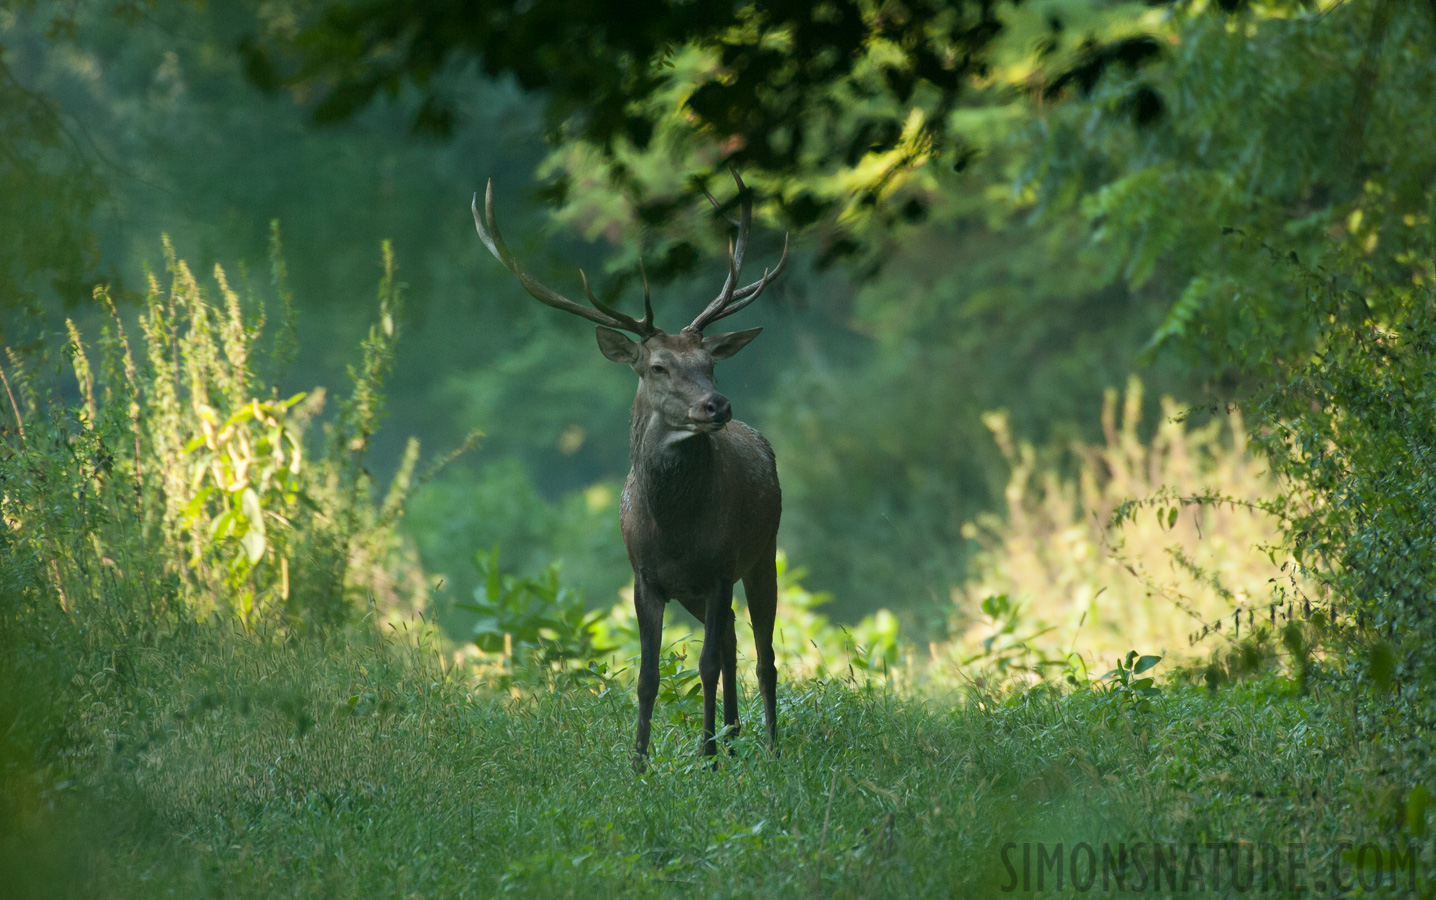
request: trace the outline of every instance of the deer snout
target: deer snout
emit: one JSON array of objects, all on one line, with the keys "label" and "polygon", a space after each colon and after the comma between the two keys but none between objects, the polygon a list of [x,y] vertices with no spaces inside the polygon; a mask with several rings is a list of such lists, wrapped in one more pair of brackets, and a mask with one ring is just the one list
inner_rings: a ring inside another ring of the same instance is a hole
[{"label": "deer snout", "polygon": [[695,405],[692,414],[696,421],[720,426],[732,419],[731,405],[726,397],[720,394],[715,393],[708,396]]}]

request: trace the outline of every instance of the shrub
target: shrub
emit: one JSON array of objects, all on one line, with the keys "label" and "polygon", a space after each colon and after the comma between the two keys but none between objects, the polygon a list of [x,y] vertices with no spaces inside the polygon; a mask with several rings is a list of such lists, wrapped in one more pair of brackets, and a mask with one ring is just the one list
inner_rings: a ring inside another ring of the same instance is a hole
[{"label": "shrub", "polygon": [[[1280,502],[1293,555],[1314,587],[1302,605],[1328,608],[1344,636],[1354,636],[1362,646],[1393,637],[1407,659],[1428,671],[1436,662],[1431,638],[1436,630],[1436,491],[1431,480],[1436,463],[1436,268],[1429,257],[1408,252],[1395,256],[1403,274],[1395,279],[1361,258],[1332,271],[1304,266],[1296,256],[1271,251],[1277,265],[1288,267],[1316,337],[1316,352],[1265,360],[1273,372],[1272,386],[1249,401],[1265,425],[1258,444],[1289,485]],[[1431,240],[1430,218],[1407,215],[1407,225]],[[1371,658],[1384,658],[1385,651],[1377,646]]]}]

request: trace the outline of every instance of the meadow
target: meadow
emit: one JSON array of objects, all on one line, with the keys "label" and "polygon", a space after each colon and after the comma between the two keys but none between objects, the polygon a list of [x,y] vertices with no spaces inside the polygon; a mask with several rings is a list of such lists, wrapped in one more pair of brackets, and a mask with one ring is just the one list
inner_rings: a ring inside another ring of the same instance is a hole
[{"label": "meadow", "polygon": [[[621,679],[500,692],[464,677],[420,635],[361,632],[343,639],[290,638],[206,622],[116,646],[7,673],[9,683],[39,695],[25,704],[32,739],[48,742],[40,767],[17,766],[13,729],[6,761],[7,814],[0,850],[12,896],[595,896],[1000,896],[1134,891],[1159,896],[1234,896],[1255,890],[1361,896],[1426,894],[1436,870],[1420,831],[1426,810],[1408,804],[1413,746],[1427,742],[1387,697],[1351,693],[1339,680],[1316,676],[1305,687],[1276,674],[1217,691],[1193,685],[1134,691],[1118,682],[1061,691],[1045,686],[983,698],[903,696],[881,686],[834,678],[782,682],[780,753],[772,754],[747,732],[731,740],[715,771],[697,756],[697,705],[689,698],[660,703],[652,762],[641,776],[630,764],[635,702]],[[760,715],[745,681],[744,722]]]}]

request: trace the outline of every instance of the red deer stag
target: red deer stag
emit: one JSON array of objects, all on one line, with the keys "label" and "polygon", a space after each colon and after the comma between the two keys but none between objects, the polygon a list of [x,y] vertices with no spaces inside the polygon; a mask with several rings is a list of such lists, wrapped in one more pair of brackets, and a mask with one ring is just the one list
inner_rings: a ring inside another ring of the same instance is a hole
[{"label": "red deer stag", "polygon": [[631,466],[621,501],[621,528],[635,578],[634,602],[641,643],[635,761],[641,769],[648,752],[652,713],[659,686],[659,658],[665,607],[674,598],[704,624],[705,634],[699,665],[703,694],[703,754],[716,754],[715,709],[718,678],[723,676],[724,724],[734,733],[739,728],[733,588],[738,579],[744,582],[757,651],[757,676],[764,707],[769,747],[776,743],[776,671],[772,642],[777,596],[775,557],[782,498],[772,448],[757,430],[733,418],[730,401],[713,387],[714,363],[734,355],[758,335],[761,328],[705,336],[708,326],[746,307],[785,269],[788,253],[787,238],[778,264],[750,285],[738,287],[751,224],[751,195],[735,171],[741,204],[736,238],[730,249],[727,279],[718,295],[684,330],[672,335],[656,329],[645,276],[643,319],[635,319],[597,300],[580,271],[593,310],[565,298],[526,274],[504,244],[494,219],[492,181],[488,185],[482,218],[474,195],[473,213],[480,240],[537,301],[596,322],[598,347],[608,359],[630,366],[640,378],[629,425]]}]

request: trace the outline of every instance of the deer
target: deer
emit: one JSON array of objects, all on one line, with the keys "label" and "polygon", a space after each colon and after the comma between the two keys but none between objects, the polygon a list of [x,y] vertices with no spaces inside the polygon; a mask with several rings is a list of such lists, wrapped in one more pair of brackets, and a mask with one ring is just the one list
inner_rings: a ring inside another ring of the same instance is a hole
[{"label": "deer", "polygon": [[786,234],[780,259],[754,282],[738,287],[751,228],[752,195],[734,170],[741,210],[735,223],[705,187],[704,194],[737,233],[729,245],[727,278],[718,294],[687,327],[672,335],[655,327],[647,277],[640,260],[645,315],[638,320],[595,298],[582,269],[580,275],[591,309],[560,295],[525,272],[503,241],[495,220],[492,179],[487,184],[482,217],[476,193],[471,207],[480,240],[537,301],[596,323],[597,346],[607,359],[630,367],[639,378],[630,418],[630,468],[621,497],[620,528],[634,575],[633,601],[641,644],[637,686],[638,716],[633,757],[635,770],[643,771],[649,751],[652,713],[658,692],[663,619],[669,600],[676,600],[705,626],[698,667],[703,695],[702,754],[706,758],[716,757],[716,694],[721,674],[725,738],[740,732],[733,588],[739,580],[744,585],[756,648],[756,672],[765,718],[767,748],[777,750],[776,667],[772,640],[777,606],[777,536],[781,512],[781,491],[772,447],[756,429],[733,417],[730,400],[714,388],[714,363],[731,358],[760,334],[762,327],[716,334],[705,333],[711,325],[748,307],[784,269],[789,256]]}]

